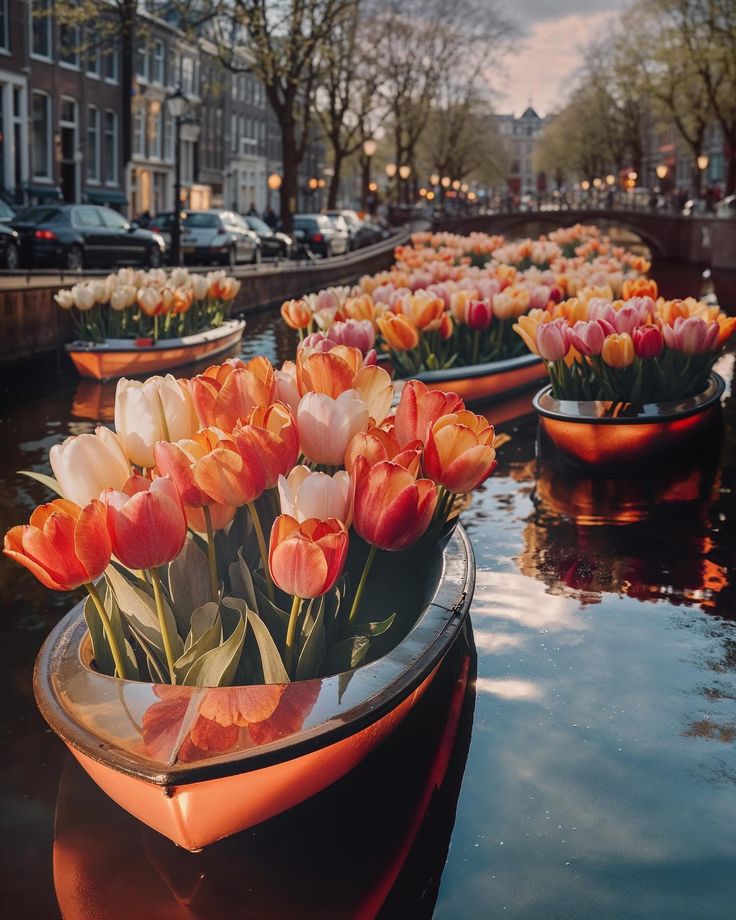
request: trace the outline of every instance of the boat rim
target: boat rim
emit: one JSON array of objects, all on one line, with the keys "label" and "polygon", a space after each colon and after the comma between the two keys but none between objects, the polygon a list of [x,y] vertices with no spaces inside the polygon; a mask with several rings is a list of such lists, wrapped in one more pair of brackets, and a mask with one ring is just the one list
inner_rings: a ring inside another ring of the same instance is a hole
[{"label": "boat rim", "polygon": [[458,379],[471,379],[500,374],[525,368],[542,362],[541,356],[532,353],[520,355],[514,358],[504,359],[498,361],[472,365],[456,366],[435,370],[424,371],[411,375],[411,379],[416,379],[426,383],[433,383],[445,381],[449,383]]},{"label": "boat rim", "polygon": [[[359,687],[356,702],[348,709],[332,714],[315,726],[262,746],[239,751],[204,762],[162,766],[135,757],[132,753],[106,741],[74,719],[60,702],[51,679],[54,660],[60,655],[77,654],[86,631],[81,603],[77,604],[52,630],[39,652],[34,669],[33,684],[35,698],[43,718],[68,746],[94,761],[123,774],[163,787],[172,787],[249,772],[288,761],[332,745],[361,731],[392,711],[431,675],[455,642],[468,616],[475,583],[475,564],[472,546],[462,526],[458,523],[442,553],[442,571],[436,588],[411,630],[390,652],[367,665],[322,679],[322,687],[331,682],[336,689],[345,672]],[[388,668],[399,668],[394,677],[387,681],[380,673]],[[100,680],[122,683],[118,678],[97,674]]]},{"label": "boat rim", "polygon": [[161,340],[157,343],[150,345],[135,345],[135,339],[108,339],[103,343],[87,342],[79,340],[64,345],[66,351],[72,353],[106,353],[128,352],[132,353],[159,352],[175,349],[196,347],[210,341],[216,341],[228,335],[233,334],[245,328],[246,321],[242,319],[228,319],[218,326],[205,329],[187,336]]}]

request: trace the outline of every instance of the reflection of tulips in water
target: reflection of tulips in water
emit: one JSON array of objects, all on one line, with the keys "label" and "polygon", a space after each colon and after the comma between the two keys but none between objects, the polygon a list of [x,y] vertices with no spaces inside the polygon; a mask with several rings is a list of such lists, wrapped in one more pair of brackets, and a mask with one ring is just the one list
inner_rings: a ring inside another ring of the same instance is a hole
[{"label": "reflection of tulips in water", "polygon": [[193,699],[192,688],[161,685],[153,688],[160,701],[151,705],[143,715],[143,739],[146,751],[151,757],[166,762],[174,755],[179,763],[192,763],[237,750],[271,743],[299,731],[314,705],[319,693],[320,681],[299,681],[286,685],[266,685],[214,688],[203,691],[197,706],[197,713],[191,725],[182,733],[190,716],[190,704]]},{"label": "reflection of tulips in water", "polygon": [[[194,854],[182,850],[111,803],[70,758],[61,777],[56,808],[54,851],[54,883],[60,909],[67,920],[93,916],[102,920],[127,920],[146,905],[146,917],[215,920],[244,916],[278,918],[370,918],[378,915],[404,917],[431,916],[447,854],[470,740],[474,702],[475,654],[458,641],[421,703],[396,733],[362,765],[324,793],[285,814]],[[208,731],[221,720],[262,715],[252,707],[266,711],[281,693],[272,715],[238,730],[247,732],[282,729],[275,721],[285,709],[303,712],[307,699],[293,697],[297,684],[278,689],[269,701],[237,701],[230,710],[218,700]],[[181,725],[180,719],[169,720],[181,688],[165,687],[162,699],[148,710],[172,735]],[[344,820],[347,813],[359,813],[360,829],[345,846]],[[147,714],[143,732],[151,732]],[[217,693],[209,691],[206,706]]]}]

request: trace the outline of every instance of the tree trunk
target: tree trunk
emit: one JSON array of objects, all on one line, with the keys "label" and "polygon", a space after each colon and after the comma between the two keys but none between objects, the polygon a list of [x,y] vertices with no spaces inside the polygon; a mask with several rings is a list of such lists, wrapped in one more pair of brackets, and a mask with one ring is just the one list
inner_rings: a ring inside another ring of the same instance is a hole
[{"label": "tree trunk", "polygon": [[736,138],[730,142],[727,141],[727,148],[726,187],[724,191],[724,196],[736,193]]},{"label": "tree trunk", "polygon": [[343,161],[343,154],[333,144],[333,167],[334,171],[330,181],[328,196],[327,207],[330,211],[337,208],[337,201],[340,187],[341,177],[341,172]]},{"label": "tree trunk", "polygon": [[120,61],[121,115],[120,127],[122,140],[122,151],[123,177],[127,176],[132,154],[132,110],[133,62],[135,42],[136,20],[136,0],[125,0],[120,9],[120,43],[119,47]]},{"label": "tree trunk", "polygon": [[281,120],[282,144],[282,159],[283,171],[282,184],[280,190],[280,213],[283,232],[291,234],[293,226],[293,216],[297,206],[298,174],[299,160],[297,155],[296,130],[293,120],[287,117]]}]

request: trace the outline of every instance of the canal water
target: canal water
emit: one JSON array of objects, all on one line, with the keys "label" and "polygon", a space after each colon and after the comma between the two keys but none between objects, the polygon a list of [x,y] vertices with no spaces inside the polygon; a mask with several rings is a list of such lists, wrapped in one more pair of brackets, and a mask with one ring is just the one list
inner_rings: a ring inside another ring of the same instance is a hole
[{"label": "canal water", "polygon": [[[736,596],[733,583],[736,536],[736,400],[726,400],[722,434],[644,475],[610,479],[570,472],[537,439],[537,424],[527,395],[486,412],[511,439],[500,452],[499,466],[463,517],[478,559],[477,585],[471,615],[476,657],[460,717],[449,733],[451,678],[439,685],[400,735],[337,786],[275,820],[197,854],[187,854],[132,819],[100,793],[44,724],[33,702],[31,669],[44,636],[75,599],[43,590],[26,571],[3,559],[0,565],[2,693],[0,697],[1,834],[0,899],[4,918],[38,918],[71,918],[333,918],[373,915],[381,903],[383,917],[639,920],[729,920],[736,915]],[[3,376],[0,427],[0,524],[20,523],[47,494],[40,485],[16,475],[16,469],[45,470],[50,446],[111,419],[114,386],[79,382],[66,364],[52,361]],[[291,355],[295,342],[273,315],[250,318],[242,355],[264,352],[278,361]],[[695,268],[659,265],[654,270],[668,295],[699,294],[703,280]],[[720,367],[730,379],[734,361],[729,355]]]}]

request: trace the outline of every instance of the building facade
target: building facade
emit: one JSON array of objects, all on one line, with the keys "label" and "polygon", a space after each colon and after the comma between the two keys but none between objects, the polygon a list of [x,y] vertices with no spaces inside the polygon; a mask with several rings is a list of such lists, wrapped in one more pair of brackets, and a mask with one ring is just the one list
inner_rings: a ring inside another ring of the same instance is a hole
[{"label": "building facade", "polygon": [[539,116],[530,105],[519,118],[512,114],[494,116],[495,126],[509,155],[509,173],[507,179],[507,191],[515,196],[523,197],[529,195],[535,196],[541,190],[539,186],[544,179],[536,173],[533,163],[535,147],[546,120]]}]

